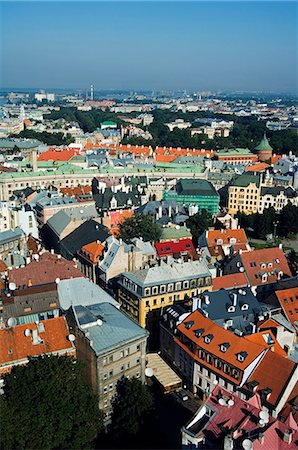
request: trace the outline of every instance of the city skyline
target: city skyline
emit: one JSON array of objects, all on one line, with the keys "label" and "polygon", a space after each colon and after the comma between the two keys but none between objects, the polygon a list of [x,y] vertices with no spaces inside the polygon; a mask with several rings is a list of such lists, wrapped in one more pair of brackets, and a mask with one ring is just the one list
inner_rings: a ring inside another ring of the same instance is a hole
[{"label": "city skyline", "polygon": [[288,92],[297,93],[297,71],[296,16],[297,4],[293,2],[188,2],[183,4],[178,2],[139,2],[92,2],[88,3],[74,2],[50,3],[42,2],[5,3],[1,5],[2,28],[0,58],[2,67],[0,84],[1,88],[15,87],[26,88],[56,88],[83,89],[93,83],[97,90],[189,90]]}]

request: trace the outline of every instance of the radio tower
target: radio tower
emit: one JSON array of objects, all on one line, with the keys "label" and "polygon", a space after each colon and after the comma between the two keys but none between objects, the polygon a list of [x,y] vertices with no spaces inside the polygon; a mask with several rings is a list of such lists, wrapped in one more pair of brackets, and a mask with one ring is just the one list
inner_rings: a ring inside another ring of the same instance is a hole
[{"label": "radio tower", "polygon": [[94,97],[93,85],[91,85],[90,93],[90,97],[91,101],[93,101]]}]

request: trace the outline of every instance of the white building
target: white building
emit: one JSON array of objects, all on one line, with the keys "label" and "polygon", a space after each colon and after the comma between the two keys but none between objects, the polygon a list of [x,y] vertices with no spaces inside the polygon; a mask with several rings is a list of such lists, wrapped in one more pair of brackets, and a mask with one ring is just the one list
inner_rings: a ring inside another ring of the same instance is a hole
[{"label": "white building", "polygon": [[259,201],[259,205],[258,212],[262,214],[265,209],[270,207],[274,208],[276,212],[280,212],[289,202],[295,206],[298,206],[298,193],[291,187],[283,187],[279,186],[275,187],[270,187],[265,187],[261,188],[261,192]]}]

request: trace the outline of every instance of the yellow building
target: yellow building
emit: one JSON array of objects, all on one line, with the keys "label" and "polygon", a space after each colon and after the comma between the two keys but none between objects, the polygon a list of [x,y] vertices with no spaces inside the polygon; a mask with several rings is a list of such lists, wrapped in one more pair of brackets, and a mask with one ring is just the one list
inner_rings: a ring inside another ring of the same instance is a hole
[{"label": "yellow building", "polygon": [[259,205],[261,188],[261,180],[259,175],[242,174],[238,177],[228,189],[228,214],[235,214],[239,211],[248,214],[257,213]]},{"label": "yellow building", "polygon": [[163,263],[159,266],[157,266],[146,269],[123,273],[118,284],[118,300],[121,304],[121,308],[142,326],[149,329],[159,316],[161,308],[192,297],[199,291],[212,290],[212,283],[211,274],[205,261],[201,260],[196,261],[180,262],[174,262],[170,264]]}]

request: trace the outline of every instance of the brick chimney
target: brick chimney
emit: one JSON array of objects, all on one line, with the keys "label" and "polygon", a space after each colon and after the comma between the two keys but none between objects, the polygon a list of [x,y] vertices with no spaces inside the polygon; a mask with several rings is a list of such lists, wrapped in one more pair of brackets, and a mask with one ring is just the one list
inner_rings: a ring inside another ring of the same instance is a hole
[{"label": "brick chimney", "polygon": [[285,430],[283,437],[283,441],[288,444],[291,444],[292,442],[293,437],[293,433],[292,429],[289,429]]}]

